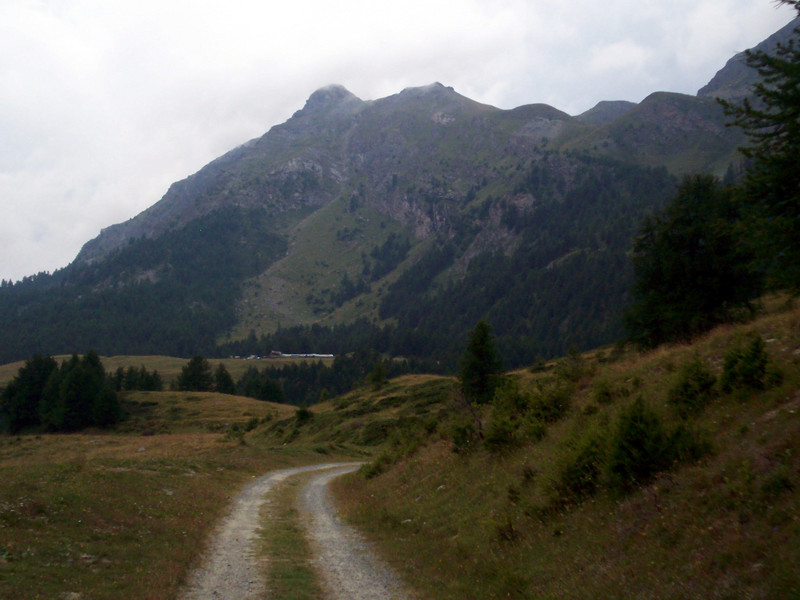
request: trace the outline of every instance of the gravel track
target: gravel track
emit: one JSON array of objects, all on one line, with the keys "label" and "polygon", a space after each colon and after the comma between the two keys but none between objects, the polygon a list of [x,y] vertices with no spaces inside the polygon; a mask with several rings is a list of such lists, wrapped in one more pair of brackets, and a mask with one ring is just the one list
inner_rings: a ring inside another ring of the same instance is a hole
[{"label": "gravel track", "polygon": [[260,524],[260,509],[266,500],[266,496],[275,484],[291,476],[311,471],[340,467],[335,472],[339,474],[358,468],[358,464],[327,463],[303,467],[285,469],[271,472],[249,483],[235,498],[231,511],[218,526],[202,563],[190,576],[186,586],[178,596],[178,600],[208,600],[212,599],[237,600],[248,600],[266,597],[264,574],[266,567],[256,548],[257,534]]},{"label": "gravel track", "polygon": [[315,564],[321,576],[329,598],[335,600],[391,600],[411,597],[397,576],[378,560],[357,531],[342,522],[336,515],[329,494],[327,485],[334,478],[357,469],[359,465],[351,465],[326,471],[313,476],[303,489],[301,505],[305,515],[306,532],[315,554]]}]

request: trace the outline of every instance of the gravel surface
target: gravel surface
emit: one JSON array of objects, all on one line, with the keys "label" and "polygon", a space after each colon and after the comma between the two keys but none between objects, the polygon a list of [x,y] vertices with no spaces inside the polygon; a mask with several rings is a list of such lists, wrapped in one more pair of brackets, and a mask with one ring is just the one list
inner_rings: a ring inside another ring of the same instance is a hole
[{"label": "gravel surface", "polygon": [[353,528],[340,521],[336,515],[326,486],[333,478],[357,469],[359,465],[351,465],[326,471],[313,476],[302,491],[301,505],[305,513],[306,531],[315,553],[315,564],[330,598],[337,600],[376,600],[410,598],[396,574],[378,560],[367,544]]},{"label": "gravel surface", "polygon": [[[273,485],[291,476],[310,471],[343,467],[342,463],[329,463],[281,470],[269,473],[249,483],[235,499],[231,511],[218,526],[201,566],[190,575],[187,585],[178,596],[179,600],[207,600],[211,599],[240,600],[264,598],[266,594],[264,576],[266,567],[256,548],[257,534],[260,523],[260,509]],[[344,469],[355,470],[358,464],[348,464]],[[346,471],[338,468],[334,473],[341,474]],[[363,596],[377,598],[383,596]],[[357,599],[362,596],[350,596]]]}]

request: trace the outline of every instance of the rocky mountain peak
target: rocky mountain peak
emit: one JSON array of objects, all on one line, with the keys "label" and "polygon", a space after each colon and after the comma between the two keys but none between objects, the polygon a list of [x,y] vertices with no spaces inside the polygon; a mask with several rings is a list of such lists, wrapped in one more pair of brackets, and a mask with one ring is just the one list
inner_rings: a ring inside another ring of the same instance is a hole
[{"label": "rocky mountain peak", "polygon": [[305,108],[313,108],[326,107],[348,101],[361,101],[358,97],[353,94],[343,86],[338,84],[333,84],[323,87],[313,92],[306,102]]},{"label": "rocky mountain peak", "polygon": [[344,86],[337,84],[333,84],[321,88],[312,93],[307,100],[303,108],[295,113],[294,117],[300,117],[306,115],[327,115],[333,113],[342,112],[346,113],[359,110],[365,103],[359,98],[344,87]]}]

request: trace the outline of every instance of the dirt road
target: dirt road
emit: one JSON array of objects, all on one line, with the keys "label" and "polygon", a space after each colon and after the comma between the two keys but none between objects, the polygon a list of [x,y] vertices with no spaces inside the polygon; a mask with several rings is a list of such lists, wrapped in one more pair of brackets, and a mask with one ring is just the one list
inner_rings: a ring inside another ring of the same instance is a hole
[{"label": "dirt road", "polygon": [[289,477],[312,471],[322,471],[309,481],[301,493],[308,535],[317,554],[316,565],[331,599],[391,599],[405,597],[398,579],[369,555],[363,542],[354,531],[336,518],[326,488],[328,482],[335,477],[358,468],[359,463],[326,463],[311,466],[279,470],[266,474],[246,486],[235,499],[231,511],[218,526],[201,566],[191,575],[184,589],[178,596],[178,600],[245,600],[269,598],[264,576],[268,568],[268,558],[259,557],[256,546],[260,510],[275,484]]}]

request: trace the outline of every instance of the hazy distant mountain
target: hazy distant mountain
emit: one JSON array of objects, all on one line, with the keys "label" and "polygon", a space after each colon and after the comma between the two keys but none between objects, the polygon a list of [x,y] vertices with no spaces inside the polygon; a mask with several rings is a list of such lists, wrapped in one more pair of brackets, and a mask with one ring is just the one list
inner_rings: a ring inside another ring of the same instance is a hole
[{"label": "hazy distant mountain", "polygon": [[[93,347],[103,353],[214,353],[220,343],[237,341],[239,350],[257,346],[259,335],[299,326],[316,326],[282,339],[285,351],[346,351],[361,343],[388,353],[450,360],[477,319],[487,318],[495,328],[508,365],[613,340],[621,334],[620,320],[630,276],[626,252],[642,216],[667,202],[679,176],[692,172],[724,173],[736,161],[741,134],[725,125],[725,118],[707,86],[699,97],[657,91],[639,104],[606,101],[576,118],[542,103],[505,110],[480,104],[438,83],[372,101],[362,101],[340,85],[321,88],[290,119],[206,165],[202,170],[172,185],[160,201],[130,220],[108,228],[86,244],[70,267],[0,290],[0,360],[23,358],[36,351],[56,353]],[[313,347],[327,327],[339,327],[326,348]]]},{"label": "hazy distant mountain", "polygon": [[600,125],[614,120],[620,117],[632,108],[636,106],[636,103],[627,101],[601,101],[593,108],[575,117],[580,121],[592,125]]}]

